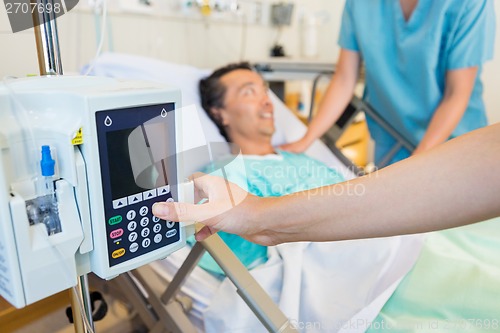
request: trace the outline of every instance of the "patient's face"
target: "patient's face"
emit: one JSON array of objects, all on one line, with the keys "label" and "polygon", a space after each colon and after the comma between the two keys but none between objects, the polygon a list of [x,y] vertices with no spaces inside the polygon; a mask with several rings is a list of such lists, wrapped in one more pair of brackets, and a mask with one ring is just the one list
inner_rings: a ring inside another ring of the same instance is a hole
[{"label": "patient's face", "polygon": [[273,106],[268,94],[267,86],[259,74],[248,70],[235,70],[221,77],[221,82],[226,88],[226,93],[224,99],[224,108],[220,110],[223,124],[226,126],[229,135],[233,141],[239,138],[244,138],[248,140],[257,140],[261,138],[269,141],[275,130],[273,114]]}]

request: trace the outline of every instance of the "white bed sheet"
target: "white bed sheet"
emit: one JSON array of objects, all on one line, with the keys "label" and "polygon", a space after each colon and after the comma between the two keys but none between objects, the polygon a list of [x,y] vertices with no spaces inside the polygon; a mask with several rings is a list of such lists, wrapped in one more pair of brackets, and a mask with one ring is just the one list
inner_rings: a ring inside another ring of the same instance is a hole
[{"label": "white bed sheet", "polygon": [[[402,279],[412,267],[418,257],[423,241],[423,235],[417,235],[365,240],[336,242],[283,244],[269,248],[269,261],[250,272],[290,319],[304,332],[364,332]],[[236,293],[229,279],[220,281],[201,269],[196,267],[181,291],[194,299],[191,315],[200,330],[211,332],[266,332],[263,327]],[[200,107],[196,83],[209,72],[188,66],[168,63],[148,58],[119,54],[103,54],[94,65],[94,74],[114,77],[155,81],[179,87],[182,92],[183,106],[196,108],[207,142],[220,142],[225,141]],[[272,94],[277,130],[272,142],[278,144],[299,138],[306,131],[305,126]],[[311,156],[342,172],[347,180],[354,176],[319,140],[306,153]],[[189,251],[185,248],[160,261],[150,265],[167,280],[171,279]]]}]

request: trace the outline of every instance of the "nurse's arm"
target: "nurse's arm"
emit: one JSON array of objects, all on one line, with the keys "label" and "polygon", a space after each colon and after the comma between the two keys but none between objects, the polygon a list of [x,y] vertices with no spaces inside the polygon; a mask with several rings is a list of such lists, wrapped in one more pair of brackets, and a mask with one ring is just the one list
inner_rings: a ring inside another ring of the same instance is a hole
[{"label": "nurse's arm", "polygon": [[343,49],[342,48],[340,53],[333,76],[322,100],[317,113],[308,127],[306,134],[298,141],[281,146],[280,148],[289,151],[299,153],[305,151],[316,139],[320,137],[333,125],[343,112],[352,98],[359,74],[361,59],[359,52]]},{"label": "nurse's arm", "polygon": [[448,139],[462,118],[467,108],[477,75],[478,66],[463,69],[449,70],[446,75],[446,80],[444,96],[434,113],[434,114],[423,138],[414,152],[414,154],[420,153],[444,142]]},{"label": "nurse's arm", "polygon": [[378,237],[425,232],[455,227],[488,219],[500,215],[500,172],[494,169],[500,165],[500,123],[466,134],[428,151],[385,168],[374,174],[339,184],[277,198],[259,198],[248,194],[240,188],[225,181],[221,178],[207,175],[195,178],[195,186],[199,197],[208,197],[208,203],[198,205],[180,203],[158,203],[153,206],[153,213],[162,218],[175,221],[184,220],[200,221],[207,226],[197,234],[198,241],[219,230],[239,234],[251,241],[266,245],[295,241],[327,241]]}]

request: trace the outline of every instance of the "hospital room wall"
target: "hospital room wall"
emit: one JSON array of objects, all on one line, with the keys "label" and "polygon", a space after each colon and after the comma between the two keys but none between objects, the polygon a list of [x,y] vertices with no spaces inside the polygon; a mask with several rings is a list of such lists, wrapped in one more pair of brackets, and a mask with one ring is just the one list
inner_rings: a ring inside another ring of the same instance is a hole
[{"label": "hospital room wall", "polygon": [[[268,23],[252,23],[246,24],[220,21],[209,17],[205,20],[189,17],[156,17],[122,13],[118,14],[110,14],[112,37],[112,46],[114,51],[145,55],[174,62],[183,63],[205,68],[213,68],[230,62],[244,59],[249,60],[261,60],[268,57],[270,49],[277,35],[277,30]],[[321,28],[330,33],[319,35],[321,50],[315,60],[332,61],[336,58],[336,34],[343,6],[344,0],[329,2],[318,0],[295,0],[296,5],[291,26],[283,28],[281,41],[285,46],[287,54],[294,58],[300,57],[301,44],[300,19],[304,13],[317,13],[322,12],[329,13],[330,18]],[[63,38],[74,39],[74,36],[85,32],[83,30],[95,32],[95,22],[92,16],[81,12],[77,20],[68,20],[62,23],[70,33],[66,34],[62,31]],[[86,48],[77,50],[73,48],[68,50],[72,54],[67,58],[71,61],[83,56],[76,54],[80,51],[87,57],[91,57],[96,47],[95,36],[87,33],[85,37]]]},{"label": "hospital room wall", "polygon": [[[200,67],[211,68],[233,61],[244,59],[261,60],[267,57],[278,31],[265,20],[261,23],[242,24],[218,21],[210,18],[204,20],[192,17],[152,15],[127,13],[110,9],[108,17],[108,26],[111,38],[105,40],[103,51],[108,50],[150,56],[169,61],[190,64]],[[318,36],[320,48],[316,60],[334,61],[337,53],[336,38],[341,13],[344,1],[302,0],[295,0],[296,5],[291,26],[283,28],[281,41],[288,55],[294,58],[300,57],[301,50],[300,17],[305,13],[328,13],[329,19],[321,27]],[[75,72],[92,58],[96,49],[96,20],[93,14],[85,9],[82,0],[74,10],[58,19],[59,34],[63,63],[65,72]],[[4,51],[3,60],[0,66],[0,75],[10,74],[15,75],[36,74],[38,70],[32,29],[12,35],[5,11],[0,11],[0,42]],[[272,0],[262,0],[270,4]]]},{"label": "hospital room wall", "polygon": [[[104,50],[144,55],[170,61],[194,65],[199,67],[212,68],[228,62],[244,59],[261,60],[268,57],[270,49],[277,35],[277,30],[269,24],[269,18],[259,23],[244,24],[236,22],[227,22],[210,18],[203,20],[197,17],[164,15],[157,13],[150,15],[113,10],[112,4],[118,1],[108,0],[109,5],[108,26],[111,38],[104,41]],[[96,29],[98,25],[94,16],[89,10],[84,10],[86,1],[82,0],[75,9],[58,19],[59,34],[63,63],[65,72],[75,72],[92,58],[96,49]],[[302,0],[294,0],[296,5],[291,26],[283,28],[281,41],[284,45],[288,55],[294,58],[300,57],[300,18],[305,13],[328,13],[329,19],[320,28],[328,33],[319,33],[319,52],[316,60],[333,61],[336,57],[336,37],[341,13],[344,1]],[[24,75],[38,72],[33,34],[33,29],[11,35],[7,17],[5,11],[0,11],[0,44],[8,53],[0,65],[0,74]],[[259,0],[269,6],[272,0]]]},{"label": "hospital room wall", "polygon": [[[137,14],[111,11],[108,17],[108,32],[103,49],[152,57],[168,61],[192,65],[204,68],[213,68],[234,61],[244,60],[258,61],[268,58],[269,51],[276,38],[277,30],[268,24],[245,24],[187,17]],[[296,60],[327,61],[334,62],[340,50],[336,44],[344,0],[327,1],[323,0],[294,0],[295,8],[291,26],[283,28],[280,42],[284,45],[287,55]],[[62,57],[65,73],[75,73],[94,56],[97,45],[96,20],[93,14],[82,9],[82,0],[76,9],[58,19],[59,33]],[[5,11],[0,11],[0,44],[3,50],[0,71],[1,78],[7,75],[23,76],[27,74],[38,74],[38,69],[33,30],[12,34]],[[491,123],[500,121],[500,95],[496,92],[500,78],[500,24],[497,24],[496,59],[486,65],[483,74],[485,86],[485,100]],[[305,14],[316,14],[325,21],[318,27],[318,55],[312,59],[302,58],[301,19]],[[269,5],[272,0],[261,0]],[[500,17],[497,10],[497,22]]]}]

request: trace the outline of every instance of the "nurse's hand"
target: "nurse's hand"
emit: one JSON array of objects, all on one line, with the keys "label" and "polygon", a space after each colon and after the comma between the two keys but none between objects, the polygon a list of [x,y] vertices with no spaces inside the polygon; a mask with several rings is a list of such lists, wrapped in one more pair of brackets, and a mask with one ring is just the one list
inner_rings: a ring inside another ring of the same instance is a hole
[{"label": "nurse's hand", "polygon": [[280,146],[279,148],[285,151],[291,152],[294,153],[302,153],[309,148],[310,144],[305,138],[300,139],[300,140],[290,143]]},{"label": "nurse's hand", "polygon": [[220,230],[230,233],[237,234],[251,241],[263,244],[270,241],[260,235],[262,231],[257,223],[249,223],[249,221],[255,221],[259,205],[259,201],[264,200],[250,194],[234,184],[222,178],[201,173],[196,173],[190,178],[194,181],[195,197],[195,202],[199,202],[204,199],[208,199],[205,203],[199,204],[192,204],[177,202],[158,202],[153,205],[153,214],[158,217],[167,220],[179,222],[180,221],[195,221],[200,222],[205,225],[196,235],[196,240],[201,241]]}]

